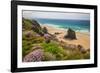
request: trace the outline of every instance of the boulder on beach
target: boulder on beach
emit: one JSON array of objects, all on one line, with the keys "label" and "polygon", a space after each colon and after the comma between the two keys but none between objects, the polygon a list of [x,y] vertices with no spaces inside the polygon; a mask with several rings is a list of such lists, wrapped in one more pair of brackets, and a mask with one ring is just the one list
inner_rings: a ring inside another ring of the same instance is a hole
[{"label": "boulder on beach", "polygon": [[60,32],[56,32],[54,33],[55,35],[62,34]]},{"label": "boulder on beach", "polygon": [[69,28],[66,35],[65,34],[64,38],[74,40],[72,39],[77,39],[76,36],[76,35],[75,31],[70,28]]}]

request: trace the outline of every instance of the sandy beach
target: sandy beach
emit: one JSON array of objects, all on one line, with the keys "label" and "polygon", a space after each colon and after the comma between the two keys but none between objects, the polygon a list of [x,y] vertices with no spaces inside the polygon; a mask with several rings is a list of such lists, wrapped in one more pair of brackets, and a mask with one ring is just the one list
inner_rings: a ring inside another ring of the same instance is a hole
[{"label": "sandy beach", "polygon": [[90,35],[88,34],[77,32],[76,31],[76,35],[77,39],[76,40],[72,40],[64,39],[64,35],[68,33],[66,32],[67,30],[62,29],[53,27],[51,26],[46,25],[42,25],[42,27],[46,27],[48,30],[48,32],[55,35],[55,33],[59,33],[60,34],[56,34],[56,38],[57,37],[59,41],[63,41],[69,44],[79,45],[79,44],[83,46],[85,49],[89,49],[90,47]]}]

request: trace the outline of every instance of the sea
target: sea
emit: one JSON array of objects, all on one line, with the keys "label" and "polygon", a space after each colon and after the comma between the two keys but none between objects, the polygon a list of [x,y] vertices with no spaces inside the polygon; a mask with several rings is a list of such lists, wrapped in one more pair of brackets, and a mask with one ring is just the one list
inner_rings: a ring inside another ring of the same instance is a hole
[{"label": "sea", "polygon": [[69,28],[70,28],[77,32],[84,32],[85,34],[85,32],[89,33],[90,31],[90,20],[78,20],[66,19],[62,20],[64,19],[59,20],[61,19],[36,19],[38,22],[39,23],[42,25],[46,25],[51,26],[53,27],[62,29],[67,30]]}]

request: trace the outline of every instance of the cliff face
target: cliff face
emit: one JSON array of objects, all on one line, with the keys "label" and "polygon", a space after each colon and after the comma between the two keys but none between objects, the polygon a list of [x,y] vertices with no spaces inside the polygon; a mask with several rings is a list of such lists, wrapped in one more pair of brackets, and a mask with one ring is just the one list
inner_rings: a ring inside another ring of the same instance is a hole
[{"label": "cliff face", "polygon": [[32,30],[37,33],[41,35],[43,34],[42,28],[41,27],[37,21],[33,20],[25,19],[23,17],[22,21],[23,25],[22,23],[23,30]]},{"label": "cliff face", "polygon": [[37,21],[33,20],[32,21],[32,30],[40,34],[42,34],[42,32],[43,32],[41,27]]}]

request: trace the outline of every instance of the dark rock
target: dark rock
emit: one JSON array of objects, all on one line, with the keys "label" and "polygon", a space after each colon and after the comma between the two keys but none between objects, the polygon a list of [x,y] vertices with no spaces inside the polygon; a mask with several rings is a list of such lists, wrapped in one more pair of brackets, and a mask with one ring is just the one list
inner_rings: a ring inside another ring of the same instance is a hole
[{"label": "dark rock", "polygon": [[48,33],[50,35],[50,39],[53,40],[58,41],[58,40],[55,35]]},{"label": "dark rock", "polygon": [[57,32],[53,33],[56,35],[60,34],[62,33]]},{"label": "dark rock", "polygon": [[44,34],[40,25],[36,20],[32,20],[23,18],[22,21],[22,28],[26,30],[32,30],[37,33],[43,36],[43,34]]},{"label": "dark rock", "polygon": [[68,47],[73,50],[75,50],[77,48],[76,45],[72,44],[68,44],[69,46]]},{"label": "dark rock", "polygon": [[76,36],[76,35],[75,31],[69,28],[67,32],[67,35],[63,36],[67,39],[72,39],[70,40],[77,39]]},{"label": "dark rock", "polygon": [[25,31],[25,36],[29,38],[33,36],[33,35],[32,31],[27,31],[26,33]]},{"label": "dark rock", "polygon": [[49,34],[44,34],[45,41],[46,43],[50,43],[51,37]]},{"label": "dark rock", "polygon": [[[32,20],[32,30],[36,32],[40,35],[43,36],[44,34],[44,33],[40,25],[36,20]],[[46,28],[45,31],[46,33]]]},{"label": "dark rock", "polygon": [[86,52],[85,48],[81,45],[78,45],[77,47],[80,52],[85,53],[86,53]]},{"label": "dark rock", "polygon": [[87,50],[89,53],[90,49],[90,48],[88,48]]},{"label": "dark rock", "polygon": [[42,29],[44,33],[48,33],[48,31],[46,27],[42,27],[44,28]]},{"label": "dark rock", "polygon": [[[37,27],[38,31],[40,29],[42,29],[40,25],[36,20],[32,20],[32,25],[34,25],[36,29]],[[33,30],[34,30],[34,29],[33,28]]]}]

